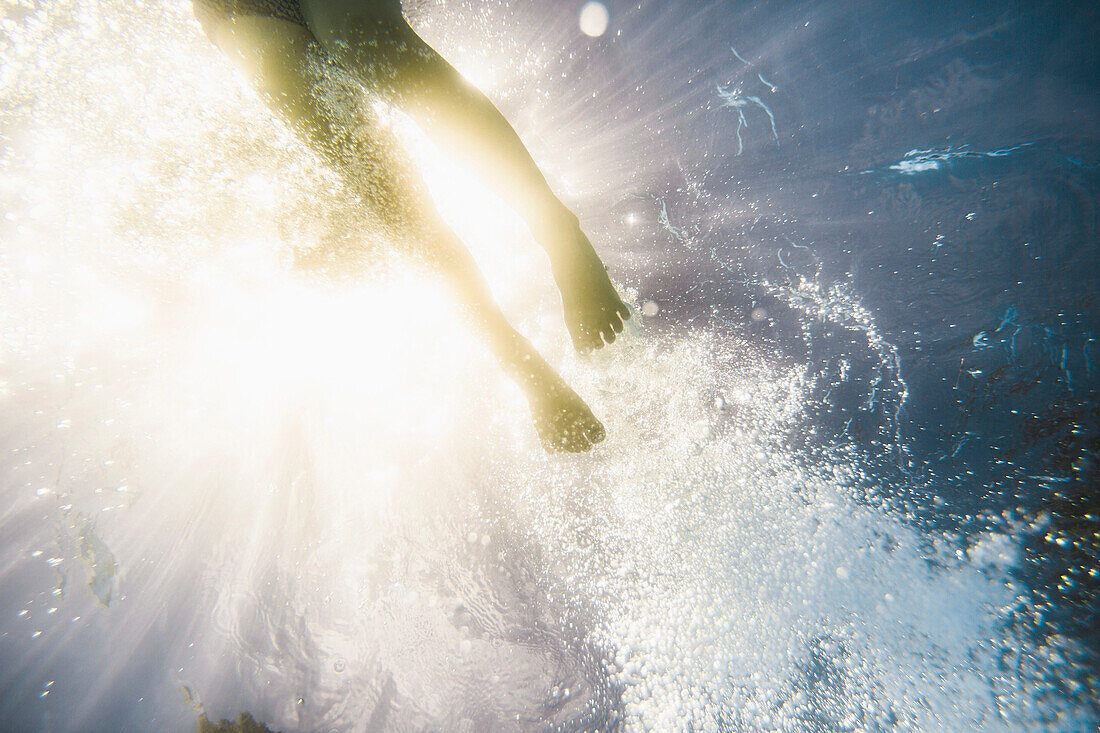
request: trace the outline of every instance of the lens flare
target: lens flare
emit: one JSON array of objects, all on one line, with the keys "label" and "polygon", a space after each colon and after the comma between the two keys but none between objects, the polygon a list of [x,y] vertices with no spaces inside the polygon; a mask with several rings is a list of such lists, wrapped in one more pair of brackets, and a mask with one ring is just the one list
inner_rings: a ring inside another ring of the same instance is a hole
[{"label": "lens flare", "polygon": [[603,35],[606,31],[608,27],[610,18],[608,10],[605,5],[599,2],[588,2],[583,7],[580,14],[579,21],[580,28],[584,34],[593,37],[598,37]]}]

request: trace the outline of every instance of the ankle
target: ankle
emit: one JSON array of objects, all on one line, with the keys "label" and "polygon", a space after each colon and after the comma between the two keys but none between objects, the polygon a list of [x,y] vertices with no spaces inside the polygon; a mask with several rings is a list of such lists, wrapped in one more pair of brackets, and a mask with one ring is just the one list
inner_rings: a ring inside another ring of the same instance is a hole
[{"label": "ankle", "polygon": [[560,203],[553,211],[541,212],[529,219],[532,234],[553,260],[560,256],[566,256],[572,253],[579,240],[583,238],[578,217]]}]

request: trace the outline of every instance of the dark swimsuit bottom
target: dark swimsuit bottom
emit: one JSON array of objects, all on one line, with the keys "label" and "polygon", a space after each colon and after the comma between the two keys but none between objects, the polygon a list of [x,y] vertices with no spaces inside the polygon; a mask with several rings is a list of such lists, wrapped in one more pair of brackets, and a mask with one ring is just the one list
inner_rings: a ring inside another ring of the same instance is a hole
[{"label": "dark swimsuit bottom", "polygon": [[252,15],[276,18],[303,26],[307,24],[298,0],[193,0],[194,12],[205,27],[212,21],[223,21],[239,15]]},{"label": "dark swimsuit bottom", "polygon": [[[250,15],[269,17],[288,21],[308,28],[299,0],[193,0],[194,12],[203,25],[207,26],[214,21],[225,21],[235,16]],[[382,16],[388,18],[401,15],[401,0],[361,0],[361,10],[378,13]]]}]

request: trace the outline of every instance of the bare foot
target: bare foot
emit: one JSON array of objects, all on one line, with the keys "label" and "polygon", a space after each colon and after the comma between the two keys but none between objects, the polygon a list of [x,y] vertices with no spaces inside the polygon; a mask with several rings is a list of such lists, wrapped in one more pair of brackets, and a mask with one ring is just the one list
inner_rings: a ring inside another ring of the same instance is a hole
[{"label": "bare foot", "polygon": [[532,389],[529,394],[529,402],[536,430],[545,449],[549,452],[566,452],[577,453],[587,451],[605,438],[605,431],[603,426],[580,397],[561,381],[557,381],[542,389]]},{"label": "bare foot", "polygon": [[600,348],[606,343],[612,343],[623,328],[624,321],[630,318],[630,312],[617,293],[609,278],[605,267],[579,226],[574,225],[568,235],[571,239],[568,244],[557,249],[552,257],[553,273],[562,298],[565,321],[576,349],[582,353]]}]

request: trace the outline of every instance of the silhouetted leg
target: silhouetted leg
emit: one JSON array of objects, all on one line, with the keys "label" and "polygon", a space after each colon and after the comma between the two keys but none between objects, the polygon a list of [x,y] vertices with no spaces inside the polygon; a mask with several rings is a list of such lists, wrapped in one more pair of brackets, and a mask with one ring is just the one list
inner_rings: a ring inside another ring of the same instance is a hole
[{"label": "silhouetted leg", "polygon": [[512,328],[494,301],[472,257],[455,235],[440,222],[434,234],[425,232],[432,244],[424,253],[424,258],[432,268],[443,275],[458,302],[465,305],[464,314],[480,333],[505,371],[526,393],[539,436],[547,450],[577,452],[586,450],[604,438],[604,429],[580,397],[568,387],[525,338]]},{"label": "silhouetted leg", "polygon": [[478,331],[504,370],[526,393],[539,434],[548,449],[584,451],[603,438],[603,428],[584,403],[509,323],[492,299],[471,256],[438,215],[418,175],[412,170],[388,128],[375,123],[371,112],[362,102],[362,91],[355,80],[341,80],[341,73],[307,29],[281,20],[244,15],[213,31],[216,41],[254,76],[255,83],[272,106],[339,170],[354,192],[366,200],[393,236],[408,241],[420,258],[443,276],[466,317]]},{"label": "silhouetted leg", "polygon": [[549,256],[563,301],[567,325],[578,350],[589,350],[614,340],[630,313],[616,293],[602,263],[581,229],[576,216],[557,198],[515,131],[496,107],[411,29],[392,1],[383,7],[361,0],[301,0],[312,30],[323,45],[340,63],[359,75],[367,87],[382,94],[410,114],[431,137],[470,164],[484,171],[493,188],[519,212]]}]

